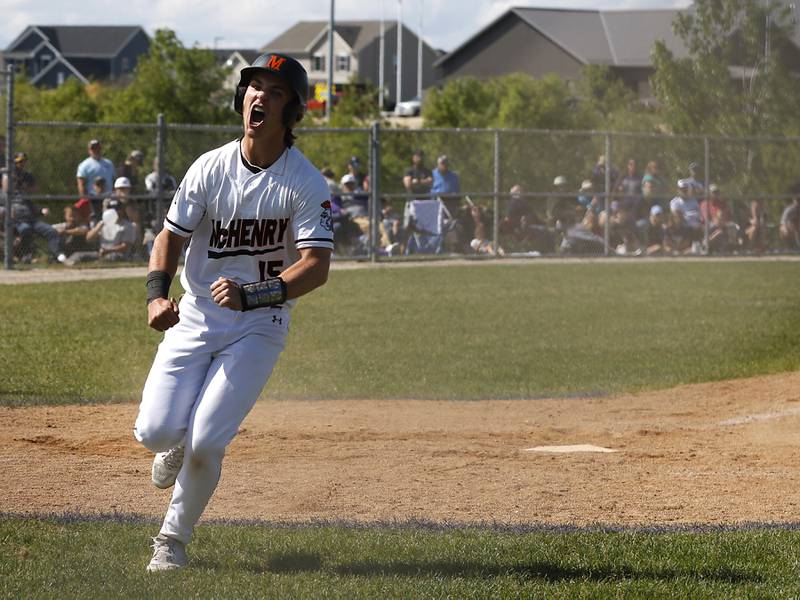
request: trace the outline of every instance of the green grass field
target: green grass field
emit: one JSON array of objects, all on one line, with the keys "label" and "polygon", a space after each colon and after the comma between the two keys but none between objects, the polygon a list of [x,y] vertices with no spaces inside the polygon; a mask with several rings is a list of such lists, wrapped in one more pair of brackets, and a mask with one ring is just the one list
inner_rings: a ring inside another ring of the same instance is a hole
[{"label": "green grass field", "polygon": [[432,531],[417,527],[344,528],[331,526],[279,527],[264,525],[208,525],[200,528],[191,550],[192,568],[179,573],[145,574],[144,566],[149,558],[147,543],[154,525],[106,522],[70,522],[8,518],[0,521],[0,593],[7,598],[501,598],[787,598],[800,593],[797,560],[800,549],[797,533],[778,529],[698,532],[614,532],[589,530],[502,532],[472,528]]},{"label": "green grass field", "polygon": [[[791,262],[700,262],[692,263],[592,264],[514,264],[343,271],[333,272],[328,285],[303,299],[295,310],[288,346],[264,394],[274,398],[429,398],[462,399],[602,394],[792,370],[800,365],[799,263]],[[74,283],[4,286],[0,304],[0,358],[6,374],[0,381],[0,404],[132,401],[139,395],[160,335],[146,328],[143,283],[137,279]]]},{"label": "green grass field", "polygon": [[[800,366],[799,262],[702,262],[671,263],[561,264],[550,263],[406,268],[333,272],[328,286],[303,299],[295,311],[288,347],[265,393],[274,398],[506,398],[613,393],[793,370]],[[436,530],[424,527],[275,526],[252,524],[202,524],[190,549],[192,567],[183,573],[146,576],[144,570],[155,525],[128,519],[63,519],[0,514],[0,596],[8,598],[320,598],[474,598],[603,598],[607,597],[722,598],[783,598],[800,596],[800,539],[795,526],[677,532],[547,529],[524,532],[468,527]],[[78,283],[4,286],[0,304],[0,405],[136,401],[160,335],[146,329],[142,280],[119,280]]]}]

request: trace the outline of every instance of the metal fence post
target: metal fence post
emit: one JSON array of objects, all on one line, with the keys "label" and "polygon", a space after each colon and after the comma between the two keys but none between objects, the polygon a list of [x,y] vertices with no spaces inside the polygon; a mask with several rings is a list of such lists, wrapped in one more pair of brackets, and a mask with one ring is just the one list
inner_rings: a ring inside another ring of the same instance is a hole
[{"label": "metal fence post", "polygon": [[7,116],[6,123],[6,143],[4,160],[7,177],[7,188],[4,199],[5,211],[4,227],[5,237],[5,246],[4,263],[5,269],[13,269],[13,262],[12,258],[14,237],[12,229],[11,200],[14,190],[14,167],[13,158],[14,136],[14,76],[15,72],[13,64],[6,67],[6,83],[5,87]]},{"label": "metal fence post", "polygon": [[611,138],[610,133],[605,132],[605,146],[604,150],[605,158],[605,173],[604,190],[605,194],[604,207],[606,217],[604,227],[604,252],[607,257],[610,253],[610,211],[611,201],[610,197],[611,187],[611,167],[612,163],[611,158]]},{"label": "metal fence post", "polygon": [[704,175],[705,179],[704,184],[706,208],[706,214],[704,220],[704,255],[710,255],[709,235],[711,211],[710,200],[710,193],[709,189],[710,181],[709,175],[710,171],[710,147],[707,135],[704,139]]},{"label": "metal fence post", "polygon": [[159,113],[157,117],[157,128],[156,151],[157,162],[156,169],[157,182],[156,183],[156,208],[155,212],[156,218],[155,231],[159,232],[163,226],[164,215],[163,214],[163,193],[164,155],[166,132],[166,125],[163,113]]},{"label": "metal fence post", "polygon": [[370,131],[370,165],[369,170],[370,176],[370,217],[370,233],[369,256],[370,261],[376,262],[378,257],[377,248],[379,239],[378,232],[381,212],[380,201],[380,125],[379,121],[373,121]]},{"label": "metal fence post", "polygon": [[499,257],[499,221],[500,223],[499,214],[500,174],[500,154],[501,150],[500,131],[496,128],[494,131],[494,160],[493,213],[493,228],[492,233],[495,252],[495,257]]}]

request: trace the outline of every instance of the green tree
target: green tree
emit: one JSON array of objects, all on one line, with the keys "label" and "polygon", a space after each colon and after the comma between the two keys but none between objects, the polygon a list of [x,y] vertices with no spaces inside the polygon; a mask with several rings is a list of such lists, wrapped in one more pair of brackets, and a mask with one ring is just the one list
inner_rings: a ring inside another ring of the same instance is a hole
[{"label": "green tree", "polygon": [[135,71],[133,81],[124,89],[107,91],[104,95],[102,118],[103,122],[154,122],[159,113],[164,113],[167,122],[176,123],[229,124],[239,121],[230,109],[230,98],[222,89],[225,76],[224,70],[218,66],[211,51],[198,48],[186,48],[170,29],[156,30],[148,54],[140,59]]},{"label": "green tree", "polygon": [[789,59],[797,58],[798,50],[791,41],[794,27],[788,7],[772,0],[696,0],[692,10],[678,14],[673,24],[674,31],[684,42],[688,50],[688,57],[676,58],[662,41],[656,42],[653,53],[655,72],[652,81],[657,98],[663,106],[665,120],[675,133],[710,133],[736,135],[784,134],[800,130],[800,118],[795,107],[800,84],[789,72]]}]

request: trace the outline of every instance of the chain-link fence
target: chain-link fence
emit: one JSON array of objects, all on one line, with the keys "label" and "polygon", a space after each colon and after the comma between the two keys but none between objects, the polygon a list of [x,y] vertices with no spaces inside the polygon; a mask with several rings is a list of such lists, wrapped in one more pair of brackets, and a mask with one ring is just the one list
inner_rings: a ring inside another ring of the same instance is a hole
[{"label": "chain-link fence", "polygon": [[[404,129],[375,125],[368,129],[299,128],[297,147],[329,177],[334,209],[335,258],[384,260],[427,254],[446,256],[483,255],[626,255],[790,252],[798,250],[798,209],[790,193],[800,155],[800,138],[732,138],[569,131]],[[190,164],[200,155],[241,135],[239,127],[168,124],[103,124],[48,122],[15,122],[9,105],[5,144],[3,248],[6,268],[30,262],[144,261],[174,191]],[[99,155],[113,161],[112,175],[101,177],[78,166],[97,148],[89,148],[92,140],[100,141]],[[111,221],[131,221],[135,235],[124,252],[104,252],[102,244],[122,230]],[[120,177],[127,177],[131,189],[113,188]],[[115,199],[124,207],[108,212]]]}]

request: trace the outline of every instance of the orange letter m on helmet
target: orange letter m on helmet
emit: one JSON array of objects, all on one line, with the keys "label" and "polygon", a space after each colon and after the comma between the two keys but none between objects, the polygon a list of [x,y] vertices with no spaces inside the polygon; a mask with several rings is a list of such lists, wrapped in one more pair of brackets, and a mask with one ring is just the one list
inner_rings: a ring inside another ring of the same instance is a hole
[{"label": "orange letter m on helmet", "polygon": [[266,65],[265,64],[266,68],[277,71],[281,71],[280,70],[283,64],[286,60],[286,58],[274,55],[271,55]]}]

